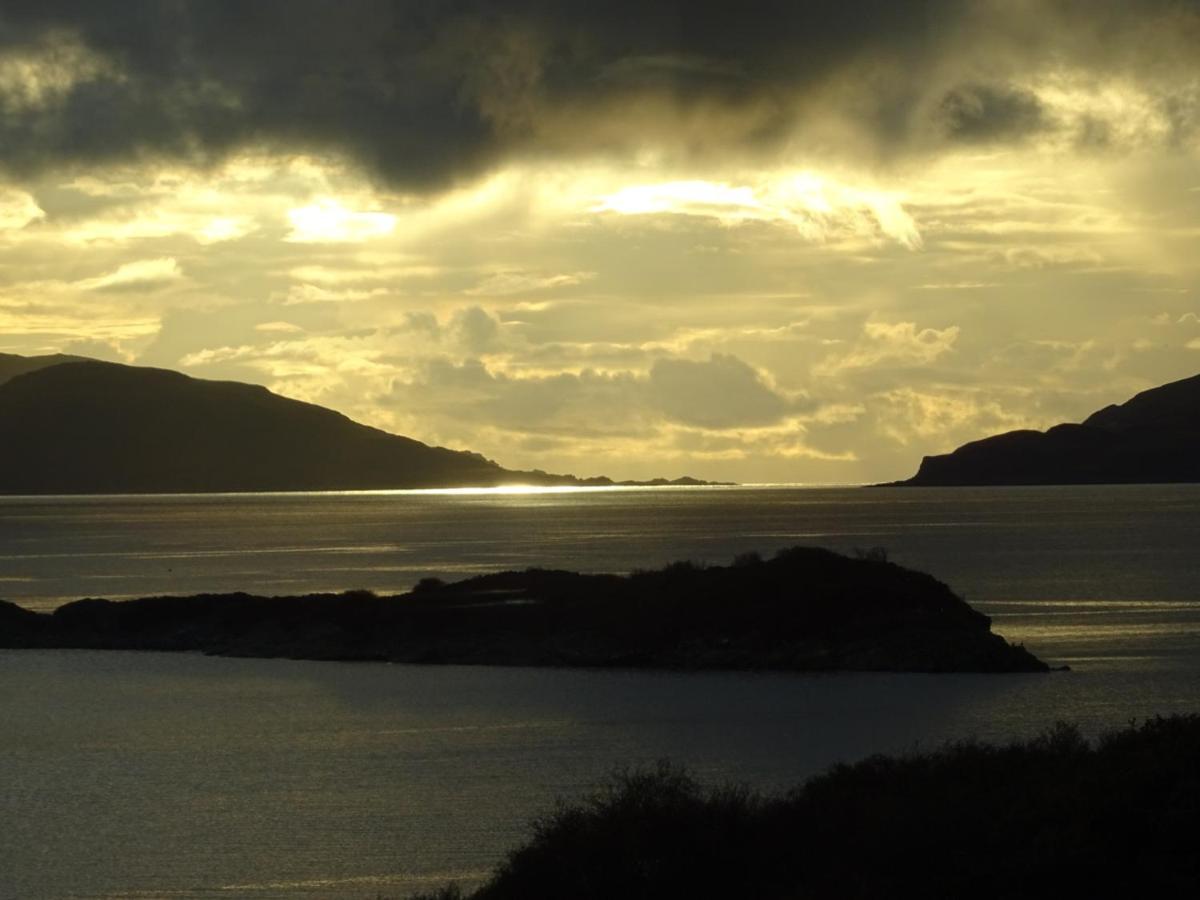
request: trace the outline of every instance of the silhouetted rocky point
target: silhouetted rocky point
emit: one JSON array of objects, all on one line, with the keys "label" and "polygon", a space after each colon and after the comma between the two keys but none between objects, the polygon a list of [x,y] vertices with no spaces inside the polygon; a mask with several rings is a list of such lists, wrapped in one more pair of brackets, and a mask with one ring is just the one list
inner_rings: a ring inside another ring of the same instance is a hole
[{"label": "silhouetted rocky point", "polygon": [[1060,424],[1044,432],[1028,430],[1014,431],[966,444],[949,454],[925,457],[915,477],[888,486],[1008,485],[1200,482],[1200,375],[1141,392],[1123,405],[1111,405],[1091,415],[1082,424]]},{"label": "silhouetted rocky point", "polygon": [[[516,484],[543,486],[604,486],[616,483],[607,477],[580,478],[543,472],[509,470],[476,453],[436,447],[354,422],[336,411],[275,395],[262,386],[194,379],[177,372],[53,356],[29,358],[0,354],[0,494],[63,494],[343,490],[500,486]],[[621,484],[704,484],[686,478]]]},{"label": "silhouetted rocky point", "polygon": [[990,632],[990,621],[933,577],[878,559],[853,559],[822,549],[792,548],[765,562],[750,554],[725,567],[677,563],[660,570],[616,576],[533,569],[480,576],[449,584],[426,578],[409,594],[381,598],[367,592],[271,598],[241,594],[151,598],[118,602],[87,598],[42,615],[0,603],[0,646],[194,651],[233,656],[438,663],[694,669],[869,670],[929,672],[1040,672],[1048,667],[1027,651]]}]

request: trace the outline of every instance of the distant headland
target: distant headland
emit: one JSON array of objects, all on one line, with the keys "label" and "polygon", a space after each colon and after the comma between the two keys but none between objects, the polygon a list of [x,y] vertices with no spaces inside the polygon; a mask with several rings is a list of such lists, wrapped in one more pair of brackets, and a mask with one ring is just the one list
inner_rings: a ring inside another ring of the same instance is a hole
[{"label": "distant headland", "polygon": [[1033,655],[990,631],[990,621],[932,576],[895,565],[876,553],[854,559],[822,549],[795,547],[767,559],[745,554],[728,566],[702,566],[686,562],[624,576],[533,569],[480,576],[449,584],[427,578],[408,594],[381,598],[368,592],[268,598],[240,594],[150,598],[119,602],[86,598],[43,615],[0,601],[0,647],[192,651],[231,656],[428,663],[740,670],[968,672],[1044,672],[1049,667]]},{"label": "distant headland", "polygon": [[916,476],[887,486],[937,486],[1154,483],[1200,482],[1200,374],[1140,393],[1125,403],[1102,408],[1079,424],[1059,424],[1046,431],[1019,430],[968,443],[948,454],[924,457]]},{"label": "distant headland", "polygon": [[477,453],[436,447],[357,423],[332,410],[279,396],[260,386],[197,379],[169,370],[121,365],[65,356],[23,357],[0,354],[0,494],[174,493],[491,487],[518,484],[541,486],[658,486],[711,484],[691,477],[629,481],[507,469]]}]

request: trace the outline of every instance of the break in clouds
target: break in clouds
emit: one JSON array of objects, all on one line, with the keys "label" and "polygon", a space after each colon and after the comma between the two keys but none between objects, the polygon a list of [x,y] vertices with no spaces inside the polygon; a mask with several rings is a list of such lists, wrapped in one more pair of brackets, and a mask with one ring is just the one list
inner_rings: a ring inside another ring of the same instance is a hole
[{"label": "break in clouds", "polygon": [[902,477],[922,456],[999,429],[1048,425],[1200,369],[1197,220],[1200,209],[1200,4],[1192,2],[914,2],[762,3],[176,2],[6,2],[0,12],[0,352],[70,352],[258,382],[424,440],[475,449],[508,464],[628,477],[684,473],[739,480],[848,481]]}]

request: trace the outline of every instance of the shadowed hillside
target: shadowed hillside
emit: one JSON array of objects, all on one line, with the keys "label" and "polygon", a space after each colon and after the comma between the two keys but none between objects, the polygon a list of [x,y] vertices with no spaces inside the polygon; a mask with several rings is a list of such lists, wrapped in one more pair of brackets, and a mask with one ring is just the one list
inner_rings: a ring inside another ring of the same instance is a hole
[{"label": "shadowed hillside", "polygon": [[782,797],[767,798],[736,787],[705,789],[682,771],[668,766],[618,777],[610,787],[583,801],[562,807],[536,822],[530,840],[510,854],[486,885],[466,896],[453,887],[412,900],[615,900],[701,900],[828,898],[874,900],[907,897],[1008,900],[1193,896],[1200,879],[1200,860],[1193,839],[1200,822],[1200,784],[1195,764],[1200,755],[1200,716],[1156,719],[1109,735],[1090,746],[1075,729],[1061,725],[1030,741],[1003,746],[967,742],[904,757],[877,756],[853,765],[840,765]]},{"label": "shadowed hillside", "polygon": [[55,365],[13,378],[0,387],[0,430],[7,438],[0,447],[0,491],[30,493],[345,489],[396,486],[415,487],[451,484],[497,484],[517,477],[478,455],[437,448],[361,425],[331,410],[274,395],[265,388],[238,383],[202,381],[170,371],[88,362]]},{"label": "shadowed hillside", "polygon": [[86,358],[59,354],[30,357],[0,353],[0,384],[20,375],[52,366],[75,362],[92,362]]},{"label": "shadowed hillside", "polygon": [[118,602],[90,599],[68,604],[49,614],[37,614],[0,602],[0,646],[201,651],[220,655],[436,663],[725,669],[962,671],[1001,672],[1047,670],[1042,661],[990,631],[990,621],[931,576],[876,559],[851,559],[822,549],[792,548],[767,561],[748,555],[728,567],[701,567],[686,562],[624,577],[532,569],[481,576],[448,585],[429,578],[408,595],[380,598],[366,592],[265,599],[242,594],[155,598]]},{"label": "shadowed hillside", "polygon": [[[478,454],[435,447],[356,423],[330,409],[281,397],[260,386],[196,379],[171,371],[57,357],[0,357],[0,494],[335,490],[506,485],[610,485],[612,480],[507,470]],[[660,480],[656,484],[698,484],[694,479]]]},{"label": "shadowed hillside", "polygon": [[925,457],[915,477],[896,484],[916,486],[1140,483],[1200,482],[1200,375],[1142,392],[1123,405],[1112,405],[1089,416],[1082,424],[1060,424],[1044,432],[1027,430],[1011,432],[968,443],[949,454]]}]

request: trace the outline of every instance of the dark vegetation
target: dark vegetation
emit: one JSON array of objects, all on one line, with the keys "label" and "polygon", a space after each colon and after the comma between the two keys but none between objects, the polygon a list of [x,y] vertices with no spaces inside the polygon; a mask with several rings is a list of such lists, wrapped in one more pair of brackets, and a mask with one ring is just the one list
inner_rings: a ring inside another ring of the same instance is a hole
[{"label": "dark vegetation", "polygon": [[1200,375],[1142,392],[1124,404],[1108,406],[1090,416],[1081,424],[1060,424],[1044,432],[1028,430],[1016,431],[965,444],[949,454],[925,457],[915,477],[896,484],[901,486],[1144,483],[1200,482]]},{"label": "dark vegetation", "polygon": [[[512,852],[486,884],[468,896],[473,900],[695,900],[711,898],[888,900],[907,897],[989,900],[1195,896],[1200,883],[1200,859],[1194,840],[1200,824],[1200,716],[1156,719],[1107,735],[1091,746],[1075,729],[1062,724],[1030,741],[1001,746],[970,742],[953,744],[935,752],[898,757],[877,756],[855,764],[838,766],[784,796],[767,798],[737,787],[703,788],[683,771],[669,766],[618,776],[610,786],[582,802],[563,806],[535,823],[529,842]],[[451,900],[466,896],[450,887],[414,900]]]},{"label": "dark vegetation", "polygon": [[[58,357],[25,358],[0,355],[0,494],[107,493],[333,490],[505,485],[612,485],[611,479],[508,470],[478,454],[435,447],[353,422],[335,411],[278,396],[259,386],[194,379],[172,371]],[[694,478],[658,479],[647,484],[704,484]]]},{"label": "dark vegetation", "polygon": [[451,584],[425,578],[407,595],[379,598],[367,592],[264,599],[243,594],[150,598],[119,602],[88,598],[40,615],[0,602],[0,646],[202,651],[221,655],[437,663],[721,669],[963,671],[1046,671],[1041,660],[990,632],[990,621],[933,577],[875,558],[852,559],[826,550],[796,547],[765,561],[750,553],[726,568],[683,562],[627,576],[582,574],[536,569],[479,576]]}]

